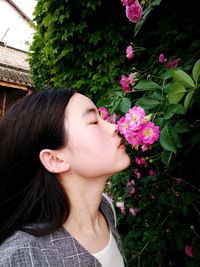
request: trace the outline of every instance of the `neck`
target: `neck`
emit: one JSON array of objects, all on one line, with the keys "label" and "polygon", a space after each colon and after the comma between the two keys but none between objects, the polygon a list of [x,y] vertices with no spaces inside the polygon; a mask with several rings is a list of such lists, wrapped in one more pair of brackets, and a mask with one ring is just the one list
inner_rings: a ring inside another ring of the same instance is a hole
[{"label": "neck", "polygon": [[72,232],[78,229],[83,232],[96,232],[99,226],[102,219],[102,215],[99,211],[100,201],[101,203],[102,194],[104,190],[107,178],[101,179],[103,178],[95,179],[97,178],[85,179],[81,179],[77,177],[70,177],[70,179],[62,179],[63,183],[62,184],[65,191],[70,201],[70,212],[69,216],[64,224],[64,228]]}]

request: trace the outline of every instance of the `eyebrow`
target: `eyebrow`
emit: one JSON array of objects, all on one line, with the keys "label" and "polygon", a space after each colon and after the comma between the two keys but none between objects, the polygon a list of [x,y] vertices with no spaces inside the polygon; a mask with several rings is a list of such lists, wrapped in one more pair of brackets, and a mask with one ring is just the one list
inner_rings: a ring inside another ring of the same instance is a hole
[{"label": "eyebrow", "polygon": [[87,108],[84,112],[82,116],[83,117],[87,116],[87,115],[92,113],[99,114],[99,113],[96,108]]}]

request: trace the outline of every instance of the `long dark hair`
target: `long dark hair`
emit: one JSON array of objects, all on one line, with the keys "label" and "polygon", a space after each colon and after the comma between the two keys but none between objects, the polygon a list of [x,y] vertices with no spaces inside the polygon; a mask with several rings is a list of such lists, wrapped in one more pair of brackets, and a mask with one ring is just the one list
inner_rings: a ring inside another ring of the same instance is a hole
[{"label": "long dark hair", "polygon": [[[41,150],[45,148],[54,149],[59,149],[67,143],[66,136],[66,132],[64,128],[64,119],[65,109],[71,97],[76,91],[64,88],[52,88],[40,92],[32,93],[26,96],[14,104],[6,113],[0,122],[0,220],[0,244],[16,230],[32,231],[32,233],[39,236],[47,234],[62,226],[69,214],[69,201],[62,187],[59,183],[55,174],[49,172],[44,168],[39,159],[39,154]],[[42,230],[35,228],[31,230],[24,227],[31,224],[43,224]]]}]

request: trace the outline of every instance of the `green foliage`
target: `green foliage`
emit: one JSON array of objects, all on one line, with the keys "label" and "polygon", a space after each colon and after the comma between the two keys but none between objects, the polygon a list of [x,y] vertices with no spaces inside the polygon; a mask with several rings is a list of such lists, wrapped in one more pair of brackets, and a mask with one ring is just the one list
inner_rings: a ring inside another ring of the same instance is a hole
[{"label": "green foliage", "polygon": [[[124,245],[129,261],[130,266],[198,266],[200,262],[198,254],[200,247],[199,222],[200,224],[200,194],[199,183],[197,182],[198,176],[194,177],[190,177],[188,170],[191,167],[187,163],[188,158],[193,156],[194,145],[193,141],[200,129],[199,117],[193,116],[193,112],[199,109],[199,91],[200,85],[197,78],[200,74],[199,63],[199,59],[194,65],[191,71],[192,76],[179,68],[174,68],[169,70],[164,67],[158,76],[147,73],[145,81],[143,73],[141,81],[138,77],[131,93],[124,93],[119,97],[119,93],[112,97],[112,101],[114,108],[109,104],[108,106],[112,112],[122,115],[127,112],[126,104],[129,99],[132,104],[131,106],[137,105],[143,107],[148,115],[149,113],[155,122],[161,128],[159,142],[153,145],[150,150],[144,152],[128,148],[129,154],[132,160],[131,168],[122,173],[113,176],[107,190],[116,202],[124,202],[126,210],[125,214],[118,213],[120,231],[123,236]],[[135,156],[144,157],[147,162],[147,166],[141,166],[136,163]],[[190,245],[193,249],[193,258],[190,258],[185,252],[185,246]],[[135,216],[131,216],[130,207],[139,211]],[[200,143],[199,137],[196,144],[198,150]],[[139,172],[141,177],[137,178],[136,171]],[[115,98],[119,101],[117,107]],[[130,187],[130,181],[134,182]]]},{"label": "green foliage", "polygon": [[[79,0],[75,2],[71,0],[67,1],[49,1],[38,0],[34,15],[34,20],[37,25],[36,33],[32,44],[30,48],[30,54],[29,61],[31,69],[33,81],[36,89],[42,89],[49,86],[63,86],[72,87],[86,93],[93,98],[98,99],[104,94],[107,95],[115,89],[115,83],[119,81],[119,75],[122,69],[125,68],[125,59],[120,50],[126,50],[124,39],[130,38],[132,29],[131,26],[126,19],[123,7],[119,0],[117,4],[114,0],[108,2],[100,0],[83,1]],[[104,18],[102,21],[102,13]]]}]

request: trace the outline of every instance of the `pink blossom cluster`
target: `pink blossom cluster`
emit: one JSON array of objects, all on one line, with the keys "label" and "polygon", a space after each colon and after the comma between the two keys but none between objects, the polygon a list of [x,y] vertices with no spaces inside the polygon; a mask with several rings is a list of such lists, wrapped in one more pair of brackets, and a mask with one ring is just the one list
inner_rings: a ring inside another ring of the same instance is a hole
[{"label": "pink blossom cluster", "polygon": [[137,72],[133,72],[135,73],[130,73],[128,77],[124,75],[122,75],[120,81],[120,85],[122,86],[122,90],[125,92],[132,92],[133,90],[133,86],[134,86],[137,79],[136,80],[137,74]]},{"label": "pink blossom cluster", "polygon": [[118,116],[114,113],[111,115],[110,115],[108,110],[106,109],[108,108],[103,107],[99,107],[98,110],[100,114],[101,117],[105,120],[111,123],[116,123],[117,117]]},{"label": "pink blossom cluster", "polygon": [[144,157],[135,157],[135,161],[140,167],[144,166],[145,168],[148,164]]},{"label": "pink blossom cluster", "polygon": [[176,58],[170,61],[166,62],[168,61],[167,60],[167,59],[163,53],[159,55],[159,59],[157,60],[161,63],[164,63],[167,62],[167,69],[168,68],[170,68],[177,67],[180,63],[181,59],[180,58]]},{"label": "pink blossom cluster", "polygon": [[159,139],[159,134],[160,132],[159,127],[149,120],[149,116],[145,116],[145,112],[143,108],[136,106],[132,107],[134,108],[129,109],[128,113],[126,113],[124,117],[123,115],[118,122],[118,128],[120,133],[122,134],[129,144],[131,144],[133,148],[137,150],[139,146],[145,146],[145,150],[147,149],[155,142]]},{"label": "pink blossom cluster", "polygon": [[[126,213],[126,209],[125,206],[124,201],[120,200],[121,201],[116,202],[116,206],[119,208],[121,213],[124,214]],[[139,210],[138,208],[131,207],[129,208],[129,212],[132,216],[136,216],[138,214]]]},{"label": "pink blossom cluster", "polygon": [[141,19],[143,10],[138,0],[121,0],[123,5],[124,6],[125,6],[126,11],[126,15],[129,21],[136,23]]},{"label": "pink blossom cluster", "polygon": [[135,181],[133,180],[129,180],[126,185],[126,189],[127,189],[129,195],[132,195],[136,193],[136,188],[134,187],[135,183]]},{"label": "pink blossom cluster", "polygon": [[[137,179],[141,179],[142,175],[139,169],[143,167],[147,167],[148,165],[148,163],[144,156],[138,157],[139,156],[135,157],[135,162],[139,167],[140,168],[135,167],[134,166],[133,171]],[[151,176],[157,175],[156,174],[156,172],[154,170],[150,169],[149,170],[148,175]]]},{"label": "pink blossom cluster", "polygon": [[138,208],[132,208],[134,207],[130,208],[129,207],[129,211],[132,216],[136,216],[138,214],[139,210]]}]

